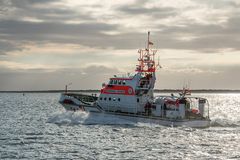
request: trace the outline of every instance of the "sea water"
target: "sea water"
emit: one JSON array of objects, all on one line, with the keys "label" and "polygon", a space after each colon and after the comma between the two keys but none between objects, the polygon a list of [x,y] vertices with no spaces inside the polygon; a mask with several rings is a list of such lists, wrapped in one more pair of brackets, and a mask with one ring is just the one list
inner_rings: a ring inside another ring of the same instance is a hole
[{"label": "sea water", "polygon": [[169,127],[146,123],[136,123],[118,118],[114,116],[101,114],[97,116],[85,113],[77,112],[66,112],[58,102],[60,95],[59,93],[28,93],[24,95],[19,93],[0,93],[0,159],[99,159],[189,159],[240,159],[240,94],[194,94],[205,97],[209,99],[210,107],[211,127],[204,129],[199,129],[184,127]]}]

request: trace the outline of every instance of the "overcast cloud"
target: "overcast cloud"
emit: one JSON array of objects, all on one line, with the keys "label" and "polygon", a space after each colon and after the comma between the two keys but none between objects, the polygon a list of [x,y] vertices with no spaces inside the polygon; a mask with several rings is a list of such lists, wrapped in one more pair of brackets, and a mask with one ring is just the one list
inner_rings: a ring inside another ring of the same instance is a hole
[{"label": "overcast cloud", "polygon": [[75,0],[1,0],[0,5],[0,90],[23,90],[62,89],[66,83],[73,82],[73,89],[99,89],[102,82],[107,81],[109,77],[115,74],[125,74],[134,70],[138,54],[136,49],[145,47],[147,31],[151,31],[151,38],[155,47],[159,49],[158,53],[163,69],[158,71],[157,88],[181,88],[186,81],[191,81],[192,88],[240,89],[238,82],[240,75],[240,1],[236,0],[167,0],[142,0],[118,1],[96,0],[87,1]]}]

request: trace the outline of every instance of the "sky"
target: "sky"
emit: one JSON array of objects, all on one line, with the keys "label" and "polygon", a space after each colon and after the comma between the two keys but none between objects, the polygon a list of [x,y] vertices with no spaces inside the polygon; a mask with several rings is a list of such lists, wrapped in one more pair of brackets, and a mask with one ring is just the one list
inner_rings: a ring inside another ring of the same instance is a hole
[{"label": "sky", "polygon": [[137,62],[138,55],[137,50],[146,46],[147,31],[151,31],[151,40],[154,48],[158,49],[157,57],[159,57],[162,68],[157,71],[156,89],[176,89],[181,88],[185,85],[189,85],[193,89],[240,89],[240,0],[234,0],[120,0],[113,1],[107,0],[21,0],[0,0],[0,91],[7,90],[47,90],[64,89],[65,85],[71,83],[70,89],[100,89],[103,82],[108,82],[108,79],[114,75],[124,75],[134,72]]}]

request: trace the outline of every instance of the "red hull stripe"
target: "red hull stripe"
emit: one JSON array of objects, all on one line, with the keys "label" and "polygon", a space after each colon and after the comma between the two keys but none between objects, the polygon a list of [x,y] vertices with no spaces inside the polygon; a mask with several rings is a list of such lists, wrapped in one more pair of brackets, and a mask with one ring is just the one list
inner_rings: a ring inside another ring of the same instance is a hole
[{"label": "red hull stripe", "polygon": [[110,86],[112,87],[107,86],[101,90],[101,93],[106,94],[114,94],[129,95],[135,95],[133,88],[129,86]]},{"label": "red hull stripe", "polygon": [[109,78],[112,80],[132,80],[132,78]]},{"label": "red hull stripe", "polygon": [[141,72],[155,72],[156,69],[154,68],[149,68],[151,69],[144,70],[138,69],[134,71]]}]

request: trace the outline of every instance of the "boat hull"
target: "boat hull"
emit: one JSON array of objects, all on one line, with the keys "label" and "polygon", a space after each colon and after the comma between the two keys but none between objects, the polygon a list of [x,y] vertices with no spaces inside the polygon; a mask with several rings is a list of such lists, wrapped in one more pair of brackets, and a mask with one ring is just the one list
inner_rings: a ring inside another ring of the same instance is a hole
[{"label": "boat hull", "polygon": [[198,119],[200,120],[194,119],[177,119],[179,120],[172,119],[168,119],[157,117],[146,116],[136,115],[121,114],[121,113],[116,114],[107,112],[104,112],[104,114],[107,114],[114,115],[122,119],[128,120],[137,123],[151,123],[166,126],[174,127],[178,127],[182,126],[194,128],[205,128],[210,127],[210,119]]},{"label": "boat hull", "polygon": [[112,112],[100,111],[98,108],[90,106],[84,106],[80,107],[75,105],[63,104],[62,104],[67,111],[77,111],[90,113],[93,117],[96,114],[104,114],[113,115],[119,118],[131,121],[131,122],[140,123],[151,123],[165,126],[174,127],[178,127],[182,126],[194,128],[206,128],[210,126],[210,120],[208,119],[198,119],[200,120],[192,119],[186,119],[180,120],[170,119],[166,119],[158,117],[145,116],[133,114],[120,113]]},{"label": "boat hull", "polygon": [[82,100],[84,99],[80,99],[85,97],[96,98],[91,96],[86,95],[76,94],[61,94],[61,96],[59,102],[67,111],[76,111],[81,110],[79,111],[94,112],[101,112],[101,109],[93,105],[95,101],[87,102]]},{"label": "boat hull", "polygon": [[140,122],[145,123],[152,123],[161,125],[166,126],[170,126],[174,127],[183,126],[195,128],[205,128],[210,126],[210,119],[206,118],[200,119],[178,119],[164,118],[156,116],[149,116],[138,114],[134,114],[122,112],[116,112],[103,110],[102,108],[95,103],[87,103],[79,99],[69,96],[63,94],[60,99],[59,103],[61,103],[66,110],[69,111],[76,111],[87,112],[93,114],[106,114],[113,115],[119,118],[131,121],[136,123]]},{"label": "boat hull", "polygon": [[81,105],[77,105],[67,104],[61,103],[62,105],[65,109],[65,110],[70,111],[76,111],[91,112],[96,112],[100,113],[101,112],[98,108],[91,106]]},{"label": "boat hull", "polygon": [[141,117],[135,117],[125,116],[121,116],[122,118],[130,120],[135,122],[152,123],[161,125],[166,126],[174,127],[178,127],[182,126],[194,128],[206,128],[210,126],[210,120],[172,120],[156,119]]}]

